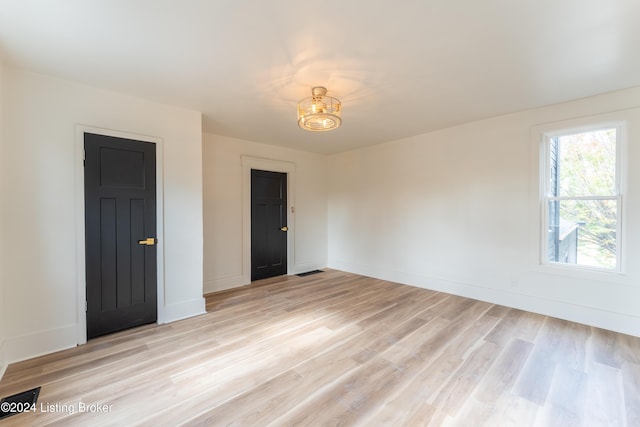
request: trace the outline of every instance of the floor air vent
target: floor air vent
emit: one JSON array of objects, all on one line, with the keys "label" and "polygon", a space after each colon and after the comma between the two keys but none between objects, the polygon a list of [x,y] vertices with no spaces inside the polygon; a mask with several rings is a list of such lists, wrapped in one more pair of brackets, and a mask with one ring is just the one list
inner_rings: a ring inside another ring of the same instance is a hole
[{"label": "floor air vent", "polygon": [[39,387],[3,398],[0,401],[0,420],[22,412],[34,411],[41,387]]},{"label": "floor air vent", "polygon": [[322,270],[314,270],[306,272],[298,274],[296,275],[300,277],[304,277],[306,276],[323,272]]}]

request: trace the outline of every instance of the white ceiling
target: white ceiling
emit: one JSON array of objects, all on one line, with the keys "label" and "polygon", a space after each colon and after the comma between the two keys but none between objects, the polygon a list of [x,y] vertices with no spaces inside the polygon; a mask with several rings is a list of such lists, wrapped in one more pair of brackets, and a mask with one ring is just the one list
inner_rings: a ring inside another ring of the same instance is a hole
[{"label": "white ceiling", "polygon": [[[483,118],[640,85],[640,0],[400,0],[396,1],[332,0],[317,1],[289,0],[0,0],[0,51],[5,63],[169,104],[202,111],[204,131],[212,133],[322,153],[332,153],[414,135]],[[343,126],[333,132],[311,133],[297,128],[296,103],[316,85],[323,85],[343,102]]]}]

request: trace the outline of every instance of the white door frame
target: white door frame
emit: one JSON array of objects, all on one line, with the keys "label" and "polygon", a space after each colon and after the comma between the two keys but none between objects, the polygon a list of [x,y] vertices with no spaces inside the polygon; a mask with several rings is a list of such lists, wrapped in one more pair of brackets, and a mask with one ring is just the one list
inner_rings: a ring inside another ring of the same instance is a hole
[{"label": "white door frame", "polygon": [[156,227],[157,245],[157,323],[164,323],[164,281],[163,196],[163,142],[160,138],[83,125],[76,125],[76,252],[77,314],[77,336],[78,344],[83,344],[87,342],[86,322],[86,268],[85,245],[85,210],[84,187],[84,133],[90,133],[152,143],[156,144],[156,213],[157,223]]}]

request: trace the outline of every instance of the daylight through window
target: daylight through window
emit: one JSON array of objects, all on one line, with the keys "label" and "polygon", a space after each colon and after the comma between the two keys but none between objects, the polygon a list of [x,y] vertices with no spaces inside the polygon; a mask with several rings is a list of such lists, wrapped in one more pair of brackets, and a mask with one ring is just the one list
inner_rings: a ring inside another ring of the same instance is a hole
[{"label": "daylight through window", "polygon": [[596,130],[551,136],[546,137],[546,152],[544,204],[546,223],[544,241],[546,241],[545,260],[550,263],[559,263],[615,270],[619,268],[620,205],[621,201],[618,180],[618,140],[620,133],[620,127],[609,127]]}]

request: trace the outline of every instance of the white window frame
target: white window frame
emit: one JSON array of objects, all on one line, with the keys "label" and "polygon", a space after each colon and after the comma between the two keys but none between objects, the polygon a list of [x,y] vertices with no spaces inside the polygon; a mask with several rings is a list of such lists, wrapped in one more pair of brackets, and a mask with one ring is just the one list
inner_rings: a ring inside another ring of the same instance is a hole
[{"label": "white window frame", "polygon": [[[623,119],[614,119],[609,115],[567,121],[533,127],[532,132],[533,149],[532,156],[537,160],[532,167],[532,173],[537,176],[538,191],[535,198],[535,205],[539,220],[536,228],[537,254],[538,265],[544,269],[580,275],[601,274],[624,274],[624,218],[624,205],[623,201],[625,177],[624,158],[626,154],[627,122]],[[602,199],[616,200],[617,205],[616,232],[616,266],[612,269],[593,266],[548,261],[547,242],[549,221],[548,217],[549,201],[554,200],[575,200],[581,197],[549,197],[550,171],[550,143],[553,138],[612,128],[616,128],[615,194],[610,197],[585,196],[581,199],[591,200]]]}]

